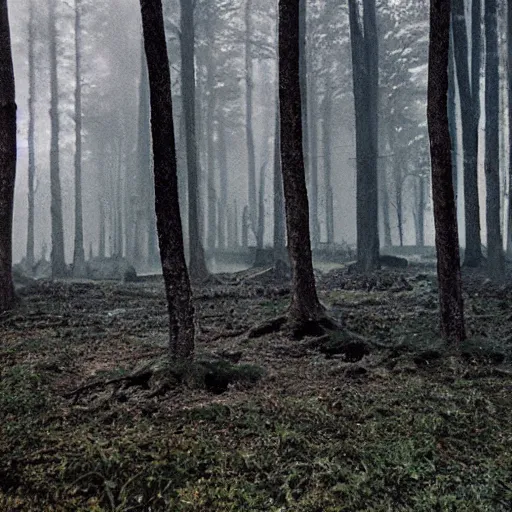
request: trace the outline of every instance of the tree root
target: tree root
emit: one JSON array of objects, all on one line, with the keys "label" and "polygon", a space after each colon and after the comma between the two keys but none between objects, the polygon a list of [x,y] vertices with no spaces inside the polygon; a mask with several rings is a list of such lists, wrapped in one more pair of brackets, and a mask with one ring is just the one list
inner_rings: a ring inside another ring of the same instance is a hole
[{"label": "tree root", "polygon": [[258,338],[271,333],[279,332],[288,321],[287,317],[283,315],[270,320],[263,323],[251,329],[248,334],[248,339],[253,339]]},{"label": "tree root", "polygon": [[145,388],[149,388],[149,381],[155,372],[150,367],[144,371],[139,371],[130,375],[116,378],[105,381],[96,381],[83,385],[76,389],[63,395],[64,398],[74,398],[73,403],[76,403],[81,394],[96,388],[105,388],[110,385],[124,383],[124,389],[134,386],[140,386]]}]

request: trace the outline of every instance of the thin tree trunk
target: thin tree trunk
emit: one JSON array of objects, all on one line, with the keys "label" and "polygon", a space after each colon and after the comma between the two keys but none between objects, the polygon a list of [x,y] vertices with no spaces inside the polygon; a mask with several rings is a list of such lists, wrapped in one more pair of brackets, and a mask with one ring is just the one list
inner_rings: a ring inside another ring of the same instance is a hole
[{"label": "thin tree trunk", "polygon": [[258,221],[256,233],[256,250],[254,266],[261,266],[265,264],[264,249],[265,219],[265,205],[264,201],[265,197],[265,180],[266,164],[261,167],[260,173],[258,199]]},{"label": "thin tree trunk", "polygon": [[51,210],[52,244],[51,256],[52,277],[64,277],[67,273],[67,269],[65,261],[63,220],[62,207],[62,198],[60,177],[59,158],[59,114],[58,110],[59,94],[57,67],[57,44],[56,23],[55,0],[49,0],[49,45],[50,67],[51,104],[50,108],[51,128],[50,154]]},{"label": "thin tree trunk", "polygon": [[[134,243],[134,261],[136,265],[140,265],[144,264],[144,256],[145,252],[143,249],[147,230],[148,239],[151,228],[150,223],[154,223],[154,219],[149,219],[150,203],[150,196],[149,186],[151,182],[149,176],[151,172],[150,135],[149,121],[150,115],[148,74],[146,57],[142,46],[141,55],[138,106],[137,141],[137,177],[136,214],[137,218],[136,225],[136,233]],[[149,262],[149,242],[148,247],[147,262]]]},{"label": "thin tree trunk", "polygon": [[326,80],[326,90],[323,105],[323,142],[324,164],[324,179],[325,201],[326,233],[326,241],[328,245],[334,244],[334,223],[333,200],[332,179],[331,181],[332,171],[332,138],[331,134],[332,126],[332,85],[330,79]]},{"label": "thin tree trunk", "polygon": [[424,225],[425,211],[425,178],[422,176],[419,177],[418,196],[418,211],[417,228],[416,245],[419,247],[424,247],[425,243]]},{"label": "thin tree trunk", "polygon": [[81,69],[81,0],[75,0],[75,78],[76,82],[75,89],[75,158],[74,162],[75,176],[75,232],[74,245],[73,268],[73,277],[80,278],[86,277],[87,273],[85,262],[83,225],[82,192],[82,127],[82,93],[81,80],[82,80]]},{"label": "thin tree trunk", "polygon": [[[479,266],[482,260],[480,228],[480,209],[478,191],[478,144],[479,90],[475,77],[469,72],[469,55],[464,0],[452,0],[453,4],[452,22],[453,32],[453,45],[461,111],[464,164],[464,195],[466,246],[464,264],[471,267]],[[472,68],[476,73],[479,68],[479,61],[474,54],[480,52],[478,37],[472,44]]]},{"label": "thin tree trunk", "polygon": [[219,165],[220,183],[220,199],[218,209],[218,223],[219,227],[218,232],[218,243],[220,249],[226,249],[226,215],[228,200],[228,178],[227,157],[226,134],[226,129],[224,125],[225,120],[222,117],[219,121],[218,161]]},{"label": "thin tree trunk", "polygon": [[369,272],[379,267],[378,204],[377,151],[377,140],[378,68],[378,60],[376,55],[378,44],[376,36],[375,9],[374,0],[366,0],[364,6],[364,34],[363,36],[356,0],[349,0],[349,9],[353,72],[356,131],[357,191],[357,268],[364,272]]},{"label": "thin tree trunk", "polygon": [[158,235],[160,246],[160,252],[170,319],[170,354],[172,358],[183,360],[192,358],[194,349],[194,310],[192,302],[190,283],[185,261],[181,220],[179,204],[176,153],[172,109],[171,85],[169,64],[167,52],[161,0],[141,0],[141,7],[145,47],[150,85],[151,123],[154,163],[155,201]]},{"label": "thin tree trunk", "polygon": [[449,126],[452,145],[452,177],[456,204],[457,206],[458,188],[458,138],[456,98],[456,88],[455,65],[455,61],[453,43],[453,28],[450,32],[449,76],[448,103]]},{"label": "thin tree trunk", "polygon": [[306,180],[308,182],[310,161],[309,160],[309,139],[308,106],[308,78],[307,45],[307,0],[299,0],[299,66],[300,80],[301,104],[302,118],[303,146],[304,161],[305,167]]},{"label": "thin tree trunk", "polygon": [[500,210],[499,144],[499,65],[497,19],[497,0],[485,0],[485,39],[486,45],[485,74],[485,117],[486,121],[485,138],[485,151],[486,199],[486,212],[488,263],[488,271],[491,278],[498,282],[502,279],[504,272],[503,250],[501,233]]},{"label": "thin tree trunk", "polygon": [[12,275],[12,227],[14,200],[14,192],[16,168],[16,115],[15,88],[7,0],[0,0],[0,313],[13,308],[15,301],[15,296]]},{"label": "thin tree trunk", "polygon": [[309,156],[310,184],[309,188],[310,208],[310,219],[311,241],[312,247],[316,248],[320,241],[320,228],[318,218],[318,133],[317,95],[316,82],[314,78],[310,78],[310,94],[308,95],[309,105],[309,121],[308,125],[309,145]]},{"label": "thin tree trunk", "polygon": [[248,206],[245,206],[243,210],[242,217],[242,247],[245,249],[249,248],[248,247],[248,237],[249,221],[250,223],[249,217]]},{"label": "thin tree trunk", "polygon": [[431,0],[430,13],[430,33],[428,79],[428,98],[427,111],[432,170],[432,186],[434,205],[434,216],[436,236],[437,264],[439,287],[441,329],[444,338],[449,342],[460,342],[465,338],[457,224],[455,200],[452,177],[452,163],[447,98],[449,84],[448,73],[450,21],[450,3],[445,0]]},{"label": "thin tree trunk", "polygon": [[245,29],[246,33],[245,52],[245,63],[246,99],[246,135],[248,168],[248,193],[249,217],[252,231],[256,235],[257,227],[257,199],[256,176],[255,145],[253,127],[253,72],[252,49],[252,39],[253,35],[252,22],[252,0],[246,0],[245,11]]},{"label": "thin tree trunk", "polygon": [[300,76],[299,0],[279,0],[279,87],[281,138],[281,157],[287,228],[289,254],[292,270],[292,298],[289,313],[291,319],[299,324],[318,319],[324,314],[317,295],[313,270],[309,228],[309,213],[303,153]]},{"label": "thin tree trunk", "polygon": [[189,242],[190,254],[189,269],[191,280],[202,280],[207,278],[208,274],[203,245],[200,235],[199,224],[199,195],[198,178],[199,170],[196,137],[195,112],[195,86],[194,51],[195,36],[193,4],[188,0],[180,0],[181,10],[181,63],[183,111],[185,118],[185,132],[188,174]]},{"label": "thin tree trunk", "polygon": [[29,116],[28,133],[28,208],[27,231],[27,237],[26,258],[28,267],[32,270],[35,263],[34,223],[35,205],[35,95],[36,91],[35,86],[35,58],[34,11],[34,0],[30,0],[29,7],[28,48],[29,95],[28,102],[28,112]]},{"label": "thin tree trunk", "polygon": [[216,246],[217,206],[217,198],[215,182],[215,150],[214,135],[215,131],[214,114],[216,107],[216,97],[214,87],[215,82],[212,71],[210,68],[208,71],[208,86],[207,109],[207,189],[208,208],[207,231],[207,246],[210,251],[214,251]]},{"label": "thin tree trunk", "polygon": [[512,2],[509,1],[507,7],[507,57],[508,79],[507,88],[508,86],[508,133],[509,137],[508,142],[509,157],[508,162],[509,189],[508,194],[509,199],[508,212],[508,225],[507,248],[507,253],[509,257],[512,257]]},{"label": "thin tree trunk", "polygon": [[286,240],[286,229],[285,220],[283,182],[281,169],[280,136],[279,107],[276,103],[275,122],[274,149],[274,173],[273,177],[274,199],[274,220],[273,224],[274,230],[273,238],[274,254],[274,261],[285,260]]},{"label": "thin tree trunk", "polygon": [[102,259],[106,258],[106,235],[105,216],[104,200],[101,196],[99,199],[99,238],[98,257]]},{"label": "thin tree trunk", "polygon": [[235,198],[234,205],[234,216],[233,220],[234,230],[234,247],[238,249],[240,241],[239,236],[239,215],[238,204]]}]

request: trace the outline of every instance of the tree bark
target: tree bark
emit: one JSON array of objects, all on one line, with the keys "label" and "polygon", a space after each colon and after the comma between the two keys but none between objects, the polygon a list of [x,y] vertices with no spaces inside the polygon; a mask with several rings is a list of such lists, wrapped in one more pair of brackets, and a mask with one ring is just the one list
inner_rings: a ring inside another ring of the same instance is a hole
[{"label": "tree bark", "polygon": [[504,272],[504,264],[500,217],[500,186],[499,163],[499,67],[497,20],[497,0],[485,0],[485,41],[486,45],[485,74],[485,117],[486,121],[485,136],[485,154],[486,198],[487,254],[488,271],[491,278],[498,282],[502,279]]},{"label": "tree bark", "polygon": [[334,218],[333,205],[332,174],[332,138],[331,134],[332,126],[332,110],[333,106],[332,99],[332,85],[330,79],[328,78],[325,85],[326,89],[323,104],[323,139],[324,173],[325,208],[326,230],[326,241],[328,245],[334,244]]},{"label": "tree bark", "polygon": [[509,257],[512,257],[512,4],[509,0],[507,7],[507,64],[508,72],[507,76],[508,102],[508,122],[509,133],[508,145],[509,155],[508,166],[509,186],[508,195],[509,199],[508,210],[508,225],[507,248],[507,253]]},{"label": "tree bark", "polygon": [[210,251],[214,251],[216,244],[217,222],[217,196],[215,182],[215,163],[216,163],[214,138],[215,130],[214,114],[216,107],[216,97],[214,89],[215,82],[213,72],[210,68],[211,64],[209,64],[207,84],[208,93],[207,100],[207,190],[208,207],[207,230],[207,246]]},{"label": "tree bark", "polygon": [[226,129],[224,125],[225,120],[222,117],[219,121],[218,161],[219,165],[220,183],[220,199],[218,209],[218,240],[219,248],[224,249],[226,248],[226,225],[227,223],[226,214],[228,206],[228,179],[227,156],[226,133]]},{"label": "tree bark", "polygon": [[35,205],[35,95],[36,91],[35,84],[35,59],[34,0],[30,0],[29,7],[28,46],[29,97],[28,98],[28,112],[29,116],[28,131],[28,207],[27,230],[27,235],[26,258],[28,267],[32,269],[35,263],[34,223]]},{"label": "tree bark", "polygon": [[51,208],[52,244],[51,256],[52,277],[63,277],[67,275],[67,269],[65,261],[62,201],[59,160],[59,114],[58,110],[59,94],[57,67],[57,44],[56,23],[55,0],[49,0],[49,44],[51,103],[50,107],[51,129],[50,154]]},{"label": "tree bark", "polygon": [[449,65],[448,71],[449,75],[448,104],[449,127],[452,144],[452,177],[456,204],[457,206],[458,188],[458,136],[457,119],[456,96],[455,57],[454,59],[453,38],[453,28],[450,32],[450,42]]},{"label": "tree bark", "polygon": [[303,147],[306,181],[308,180],[309,174],[309,139],[308,106],[308,78],[307,45],[307,0],[299,0],[299,57],[300,61],[299,63],[301,102],[303,143]]},{"label": "tree bark", "polygon": [[101,194],[98,201],[99,203],[99,239],[98,256],[102,259],[106,257],[106,226],[104,200]]},{"label": "tree bark", "polygon": [[12,308],[15,302],[15,297],[12,276],[12,227],[14,200],[14,192],[16,168],[16,115],[15,88],[7,0],[0,0],[0,313]]},{"label": "tree bark", "polygon": [[203,245],[200,234],[199,223],[199,197],[198,176],[199,172],[195,117],[196,106],[195,89],[195,48],[194,5],[188,0],[180,0],[181,12],[181,68],[183,113],[185,117],[185,133],[188,175],[189,239],[189,250],[190,254],[189,269],[191,280],[204,280],[208,275]]},{"label": "tree bark", "polygon": [[320,228],[318,218],[318,132],[317,91],[316,82],[314,78],[310,78],[310,94],[308,95],[309,111],[308,133],[309,137],[309,142],[308,146],[310,179],[309,183],[310,215],[311,244],[313,248],[317,247],[320,241]]},{"label": "tree bark", "polygon": [[81,0],[75,0],[75,109],[75,158],[74,162],[75,178],[75,230],[74,245],[73,268],[73,277],[78,278],[86,278],[87,272],[85,261],[83,225],[82,190],[82,114],[82,91],[81,82],[82,78],[81,67]]},{"label": "tree bark", "polygon": [[274,147],[274,172],[273,177],[274,199],[274,220],[273,224],[274,230],[273,236],[274,260],[276,261],[285,259],[286,241],[286,229],[285,220],[283,182],[281,166],[280,141],[279,107],[276,103],[275,124]]},{"label": "tree bark", "polygon": [[[470,75],[468,43],[465,13],[464,0],[452,0],[453,6],[452,20],[453,34],[453,45],[461,111],[464,164],[464,194],[466,245],[464,264],[471,267],[479,266],[482,260],[480,228],[480,209],[478,191],[478,143],[479,91],[476,76]],[[472,70],[479,75],[479,61],[475,56],[475,52],[480,54],[478,37],[473,43]]]},{"label": "tree bark", "polygon": [[300,76],[299,0],[279,0],[279,89],[281,133],[281,157],[287,228],[289,254],[292,270],[292,298],[289,313],[290,317],[294,322],[301,323],[319,319],[323,314],[323,309],[317,297],[313,268],[309,228],[309,214],[303,151]]},{"label": "tree bark", "polygon": [[432,189],[433,193],[439,290],[441,329],[443,337],[449,342],[461,342],[465,337],[457,223],[452,174],[451,145],[449,127],[447,97],[449,83],[448,73],[450,19],[450,2],[443,0],[431,0],[430,13],[430,32],[428,78],[428,98],[427,111],[432,171]]},{"label": "tree bark", "polygon": [[167,51],[161,0],[140,0],[141,8],[145,49],[147,60],[150,87],[151,127],[153,146],[155,194],[155,204],[160,252],[170,319],[170,353],[172,358],[183,360],[192,358],[194,349],[194,309],[192,304],[190,283],[185,261],[181,220],[178,193],[177,164],[172,109],[171,84],[169,64]]},{"label": "tree bark", "polygon": [[245,9],[245,28],[246,32],[245,53],[246,108],[246,135],[248,168],[248,193],[249,217],[252,231],[256,236],[257,226],[257,197],[256,174],[255,148],[253,126],[253,101],[252,97],[253,91],[253,75],[252,52],[252,8],[252,0],[246,0]]},{"label": "tree bark", "polygon": [[357,267],[360,271],[369,272],[379,267],[378,203],[377,146],[378,136],[377,130],[378,100],[378,45],[375,16],[375,0],[365,0],[364,5],[363,23],[364,33],[361,26],[356,0],[349,0],[349,11],[352,57],[354,92],[356,136],[357,188],[356,208],[357,226]]}]

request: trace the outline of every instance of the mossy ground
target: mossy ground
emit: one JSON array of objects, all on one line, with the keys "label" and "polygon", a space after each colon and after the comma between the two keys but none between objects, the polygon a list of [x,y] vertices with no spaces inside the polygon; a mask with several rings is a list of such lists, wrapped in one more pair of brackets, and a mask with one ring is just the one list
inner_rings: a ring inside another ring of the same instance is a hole
[{"label": "mossy ground", "polygon": [[[283,313],[288,302],[286,287],[269,284],[226,284],[195,291],[198,320],[198,358],[247,364],[248,378],[232,382],[223,393],[211,391],[203,383],[209,367],[194,382],[160,388],[163,379],[153,377],[146,386],[101,385],[71,398],[64,396],[85,383],[121,378],[166,356],[167,322],[164,294],[160,283],[40,283],[24,291],[22,309],[0,319],[0,511],[332,511],[507,511],[512,509],[512,380],[507,372],[512,344],[512,285],[492,286],[480,274],[465,275],[465,295],[469,340],[458,355],[446,352],[437,335],[437,297],[432,269],[413,267],[402,273],[382,272],[363,278],[336,271],[319,278],[320,297],[334,316],[344,320],[347,328],[369,342],[371,352],[353,363],[334,351],[322,351],[311,340],[291,341],[278,334],[248,340],[246,333],[257,323]],[[220,365],[224,373],[232,367],[227,362]]]}]

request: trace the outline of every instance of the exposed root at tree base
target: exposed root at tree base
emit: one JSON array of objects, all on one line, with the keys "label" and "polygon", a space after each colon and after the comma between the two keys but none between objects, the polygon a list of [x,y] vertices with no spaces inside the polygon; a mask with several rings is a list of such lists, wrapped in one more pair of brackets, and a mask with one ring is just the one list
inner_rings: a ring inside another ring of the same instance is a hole
[{"label": "exposed root at tree base", "polygon": [[233,354],[219,354],[220,359],[214,360],[181,361],[171,362],[165,359],[156,360],[143,366],[129,375],[111,379],[87,383],[70,392],[63,395],[64,398],[73,398],[74,405],[81,396],[91,392],[97,392],[113,385],[114,389],[108,400],[121,397],[126,402],[127,396],[117,394],[133,387],[148,391],[146,397],[151,398],[163,395],[169,391],[181,385],[193,388],[201,388],[215,394],[221,394],[228,390],[230,386],[236,384],[246,386],[254,385],[264,374],[263,368],[248,364],[233,364],[228,359],[235,359]]}]

